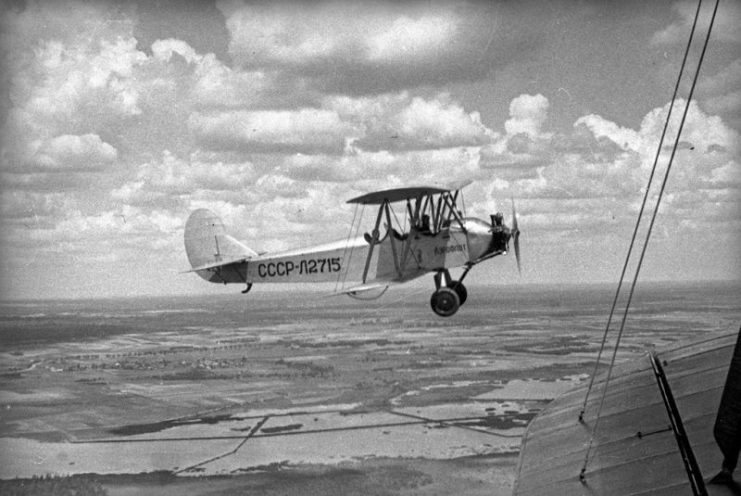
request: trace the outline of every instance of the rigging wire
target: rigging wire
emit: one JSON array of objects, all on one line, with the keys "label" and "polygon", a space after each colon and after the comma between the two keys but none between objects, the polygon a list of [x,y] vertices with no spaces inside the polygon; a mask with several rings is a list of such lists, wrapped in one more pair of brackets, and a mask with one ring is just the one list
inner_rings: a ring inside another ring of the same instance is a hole
[{"label": "rigging wire", "polygon": [[[350,229],[348,230],[348,234],[343,252],[342,259],[344,262],[347,250],[350,245],[350,241],[354,227],[356,231],[356,237],[359,230],[363,212],[365,208],[365,204],[364,203],[361,211],[360,218],[358,218],[358,205],[356,202]],[[342,286],[343,290],[346,281],[352,256],[354,249],[354,243],[350,248],[350,254],[346,264],[346,269],[344,272],[344,278],[342,272],[339,273],[335,286],[334,292],[337,292],[340,281],[342,278]],[[356,218],[358,222],[357,226],[355,226]]]},{"label": "rigging wire", "polygon": [[[681,135],[684,126],[706,51],[720,0],[716,0],[706,36],[683,113],[677,132],[675,140],[654,209],[633,279],[624,312],[610,364],[608,370],[598,411],[593,428],[592,428],[583,466],[579,477],[583,481],[592,447],[595,433],[598,427],[601,413],[620,342],[637,281],[660,205],[676,153]],[[695,23],[699,15],[699,4],[695,19]]]},{"label": "rigging wire", "polygon": [[601,360],[612,321],[617,305],[629,262],[631,258],[641,221],[650,192],[672,113],[692,43],[701,6],[703,0],[699,0],[686,49],[683,58],[671,100],[664,126],[662,131],[651,171],[633,232],[612,305],[610,311],[595,365],[585,396],[578,420],[583,423],[583,417],[585,413],[587,404]]}]

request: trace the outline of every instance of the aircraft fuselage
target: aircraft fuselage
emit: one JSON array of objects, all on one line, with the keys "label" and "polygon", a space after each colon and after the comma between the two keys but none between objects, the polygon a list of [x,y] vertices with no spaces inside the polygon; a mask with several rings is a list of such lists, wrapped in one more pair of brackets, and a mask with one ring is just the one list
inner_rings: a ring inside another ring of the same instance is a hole
[{"label": "aircraft fuselage", "polygon": [[[456,222],[436,233],[428,233],[413,229],[401,236],[390,230],[376,243],[368,267],[367,279],[379,279],[392,281],[409,279],[427,272],[462,266],[492,255],[496,251],[506,251],[506,241],[502,235],[498,243],[497,234],[487,222],[473,218],[463,220],[463,228]],[[362,279],[371,245],[367,239],[359,238],[347,242],[347,240],[255,257],[242,263],[219,268],[196,271],[200,276],[212,282],[235,283],[285,283],[350,281]]]}]

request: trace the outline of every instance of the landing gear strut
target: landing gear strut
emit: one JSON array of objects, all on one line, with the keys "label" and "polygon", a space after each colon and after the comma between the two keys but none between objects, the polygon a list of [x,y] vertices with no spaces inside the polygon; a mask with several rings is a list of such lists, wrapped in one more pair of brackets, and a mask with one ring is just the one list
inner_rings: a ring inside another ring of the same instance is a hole
[{"label": "landing gear strut", "polygon": [[[432,310],[438,315],[444,317],[451,316],[456,313],[459,307],[464,304],[467,298],[467,291],[462,282],[470,267],[468,266],[458,281],[452,281],[448,270],[442,270],[437,272],[434,277],[436,287],[436,291],[432,294],[430,302]],[[445,284],[443,287],[443,277]]]},{"label": "landing gear strut", "polygon": [[466,302],[467,298],[467,290],[463,283],[464,279],[474,264],[468,263],[465,268],[461,275],[459,280],[455,281],[449,281],[447,285],[453,289],[457,294],[460,301],[460,305],[462,305]]},{"label": "landing gear strut", "polygon": [[451,288],[455,291],[458,296],[461,306],[465,303],[467,299],[467,290],[461,281],[452,281]]},{"label": "landing gear strut", "polygon": [[453,316],[460,306],[460,301],[456,292],[452,289],[448,287],[441,287],[432,294],[430,302],[432,310],[438,315],[444,317]]}]

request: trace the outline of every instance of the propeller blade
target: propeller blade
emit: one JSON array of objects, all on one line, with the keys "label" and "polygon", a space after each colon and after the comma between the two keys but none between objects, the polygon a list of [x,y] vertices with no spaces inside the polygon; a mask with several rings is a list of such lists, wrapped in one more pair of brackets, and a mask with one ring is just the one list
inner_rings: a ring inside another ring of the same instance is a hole
[{"label": "propeller blade", "polygon": [[514,199],[512,199],[512,225],[511,236],[513,239],[515,254],[518,270],[518,272],[521,276],[521,261],[519,243],[520,232],[517,221]]},{"label": "propeller blade", "polygon": [[521,270],[521,259],[520,254],[519,241],[520,231],[518,230],[519,231],[515,231],[514,238],[514,244],[515,254],[518,270],[518,272],[521,276],[522,271]]}]

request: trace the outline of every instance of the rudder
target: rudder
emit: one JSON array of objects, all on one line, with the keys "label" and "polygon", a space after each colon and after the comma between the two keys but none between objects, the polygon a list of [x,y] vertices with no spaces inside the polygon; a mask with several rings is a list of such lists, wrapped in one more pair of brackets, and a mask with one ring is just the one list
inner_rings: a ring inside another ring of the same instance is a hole
[{"label": "rudder", "polygon": [[[207,209],[198,209],[191,213],[185,225],[184,241],[186,253],[191,266],[195,268],[206,265],[252,257],[258,254],[231,236],[227,234],[222,221],[215,213]],[[213,278],[215,274],[205,271],[196,271],[200,276],[207,280],[215,282],[223,282],[218,278]]]}]

